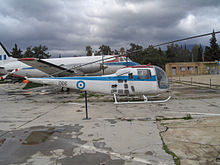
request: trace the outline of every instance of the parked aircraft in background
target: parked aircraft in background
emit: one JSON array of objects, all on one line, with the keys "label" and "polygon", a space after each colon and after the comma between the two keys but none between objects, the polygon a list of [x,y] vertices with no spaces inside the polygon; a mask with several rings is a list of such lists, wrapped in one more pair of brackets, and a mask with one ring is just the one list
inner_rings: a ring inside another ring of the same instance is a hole
[{"label": "parked aircraft in background", "polygon": [[6,73],[2,73],[2,72],[4,68],[3,69],[2,65],[8,64],[6,63],[17,61],[15,58],[10,57],[9,53],[8,52],[2,44],[0,41],[0,71],[1,69],[0,74],[4,74]]},{"label": "parked aircraft in background", "polygon": [[92,75],[96,75],[109,74],[113,73],[119,69],[123,67],[130,66],[138,65],[140,64],[134,62],[129,59],[126,60],[126,57],[121,56],[119,57],[115,55],[106,55],[104,56],[90,56],[72,57],[60,58],[42,59],[28,58],[20,59],[20,61],[42,71],[42,72],[46,73],[51,76],[73,76]]},{"label": "parked aircraft in background", "polygon": [[1,74],[0,80],[1,80],[5,79],[8,75],[12,75],[18,77],[22,77],[22,79],[25,75],[29,75],[31,77],[37,77],[48,76],[48,75],[44,73],[39,70],[35,69],[34,68],[19,61],[18,60],[18,59],[11,57],[11,56],[2,43],[0,41],[0,76]]},{"label": "parked aircraft in background", "polygon": [[[44,84],[56,85],[60,87],[70,88],[77,89],[82,91],[86,91],[97,92],[107,94],[114,94],[115,104],[132,103],[165,102],[169,100],[171,96],[164,100],[153,101],[149,101],[145,94],[156,94],[166,92],[169,88],[168,78],[165,72],[159,67],[155,66],[137,65],[138,66],[128,67],[120,69],[113,74],[100,76],[68,77],[58,77],[36,78],[26,78],[25,83],[28,83],[29,81],[37,83]],[[145,101],[141,102],[117,102],[117,95],[138,95],[143,95]]]},{"label": "parked aircraft in background", "polygon": [[26,58],[18,59],[11,57],[1,42],[0,45],[0,73],[5,76],[0,77],[3,79],[10,75],[21,77],[26,77],[24,76],[33,77],[37,77],[60,76],[74,76],[81,75],[79,76],[86,75],[97,75],[108,74],[113,73],[120,68],[127,66],[133,66],[138,64],[125,57],[120,57],[112,55],[98,56],[88,56],[76,57],[58,58],[44,59]]}]

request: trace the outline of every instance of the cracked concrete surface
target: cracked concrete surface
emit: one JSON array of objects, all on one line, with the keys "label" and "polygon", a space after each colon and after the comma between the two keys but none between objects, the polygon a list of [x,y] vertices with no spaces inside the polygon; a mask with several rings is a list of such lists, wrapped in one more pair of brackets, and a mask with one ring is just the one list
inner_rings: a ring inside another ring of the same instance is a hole
[{"label": "cracked concrete surface", "polygon": [[[75,164],[92,164],[135,165],[150,164],[154,165],[163,164],[171,165],[174,164],[172,157],[163,150],[162,142],[160,136],[160,131],[165,129],[161,126],[158,130],[158,124],[155,119],[159,116],[168,117],[183,117],[190,113],[194,119],[185,121],[181,120],[169,121],[164,121],[169,129],[162,135],[169,148],[179,156],[183,164],[192,164],[195,158],[201,164],[205,162],[219,164],[218,155],[214,157],[212,156],[218,152],[219,137],[218,116],[220,116],[220,92],[207,89],[200,89],[193,87],[173,85],[173,99],[166,103],[158,104],[118,105],[116,106],[111,102],[112,98],[109,96],[101,97],[93,97],[88,104],[90,120],[83,120],[85,116],[84,109],[84,104],[82,99],[78,99],[79,93],[74,92],[70,93],[60,93],[56,88],[48,86],[25,91],[19,88],[20,84],[1,84],[0,89],[0,164],[20,164],[24,165],[35,164],[58,164],[62,165]],[[28,137],[34,133],[35,137],[30,136],[35,143],[28,145],[22,144]],[[47,131],[52,129],[53,131],[48,133]],[[191,141],[193,145],[188,145]]]},{"label": "cracked concrete surface", "polygon": [[170,150],[171,150],[180,158],[181,164],[205,165],[210,164],[208,165],[213,165],[220,164],[219,158],[220,150],[220,117],[214,117],[210,118],[203,118],[188,120],[167,120],[161,121],[162,125],[168,128],[167,131],[161,133],[164,141]]}]

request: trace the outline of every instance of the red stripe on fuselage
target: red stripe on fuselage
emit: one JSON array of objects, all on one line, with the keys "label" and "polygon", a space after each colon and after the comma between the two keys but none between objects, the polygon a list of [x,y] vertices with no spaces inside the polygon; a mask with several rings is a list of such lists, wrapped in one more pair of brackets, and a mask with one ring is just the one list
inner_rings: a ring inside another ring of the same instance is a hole
[{"label": "red stripe on fuselage", "polygon": [[115,59],[114,60],[106,61],[105,63],[115,62],[119,62],[119,57],[115,57]]}]

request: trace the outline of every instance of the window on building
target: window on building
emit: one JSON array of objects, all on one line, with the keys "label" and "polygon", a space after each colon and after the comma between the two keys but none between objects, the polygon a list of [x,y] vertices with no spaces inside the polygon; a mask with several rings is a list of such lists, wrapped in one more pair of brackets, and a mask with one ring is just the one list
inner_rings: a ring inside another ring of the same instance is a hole
[{"label": "window on building", "polygon": [[186,70],[185,66],[181,66],[183,67],[180,67],[180,71],[185,71]]},{"label": "window on building", "polygon": [[189,71],[193,71],[193,66],[189,66],[187,67]]},{"label": "window on building", "polygon": [[172,67],[172,75],[176,75],[176,67]]},{"label": "window on building", "polygon": [[195,66],[195,74],[198,74],[198,68],[199,67]]},{"label": "window on building", "polygon": [[210,73],[211,74],[217,74],[217,70],[215,66],[212,66]]}]

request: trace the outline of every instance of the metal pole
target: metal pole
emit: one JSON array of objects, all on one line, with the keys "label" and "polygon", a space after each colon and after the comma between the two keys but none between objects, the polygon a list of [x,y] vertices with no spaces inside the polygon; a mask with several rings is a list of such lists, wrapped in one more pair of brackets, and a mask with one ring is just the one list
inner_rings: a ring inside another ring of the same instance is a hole
[{"label": "metal pole", "polygon": [[86,114],[86,118],[84,119],[90,119],[88,118],[88,114],[87,101],[87,91],[85,91],[85,106]]},{"label": "metal pole", "polygon": [[211,87],[211,78],[210,80],[210,89]]},{"label": "metal pole", "polygon": [[85,105],[86,115],[86,119],[88,119],[88,114],[87,101],[87,91],[85,91]]}]

